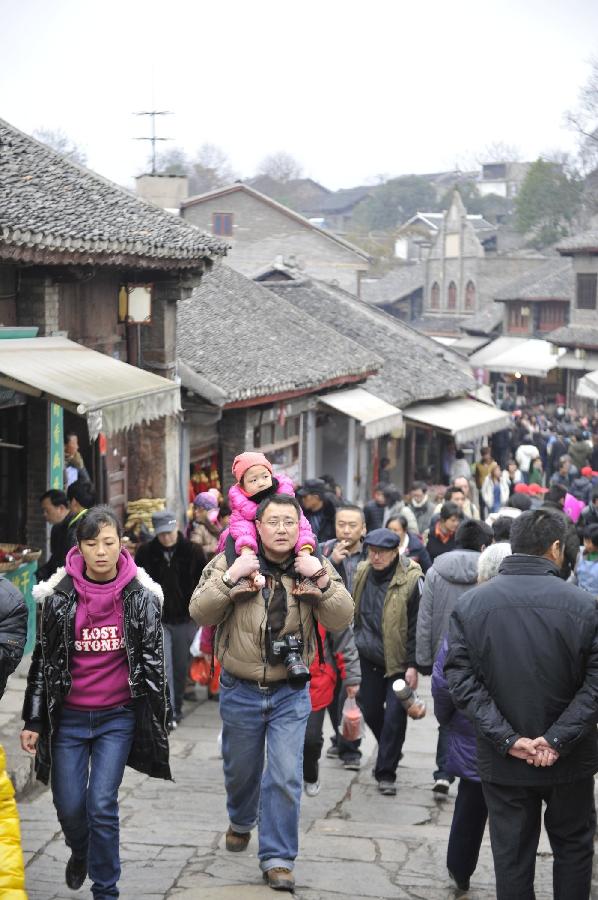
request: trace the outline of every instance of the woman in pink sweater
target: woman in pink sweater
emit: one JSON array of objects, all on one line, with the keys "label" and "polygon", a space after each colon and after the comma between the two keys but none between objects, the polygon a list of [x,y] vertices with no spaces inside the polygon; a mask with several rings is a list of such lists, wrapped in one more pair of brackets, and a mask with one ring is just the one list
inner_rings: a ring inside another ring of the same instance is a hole
[{"label": "woman in pink sweater", "polygon": [[77,545],[68,552],[65,567],[34,588],[35,598],[43,602],[39,633],[30,668],[23,710],[22,748],[35,756],[36,777],[46,784],[50,778],[54,803],[70,854],[66,869],[65,882],[72,891],[80,888],[89,873],[95,898],[117,897],[120,873],[118,793],[126,764],[153,777],[170,779],[167,728],[167,705],[161,618],[162,590],[135,563],[129,553],[121,548],[122,527],[109,507],[101,506],[90,509],[77,526]]},{"label": "woman in pink sweater", "polygon": [[[221,535],[219,549],[224,547],[229,533],[232,538],[237,555],[253,553],[258,553],[258,539],[255,524],[256,511],[262,501],[273,494],[285,494],[295,497],[292,480],[284,474],[273,475],[272,465],[264,454],[253,450],[239,454],[233,461],[232,472],[238,482],[229,489],[228,495],[231,514],[228,532]],[[231,599],[237,600],[248,599],[256,593],[265,583],[263,575],[256,571],[253,576],[241,579],[231,591]],[[313,553],[318,545],[305,516],[302,512],[299,523],[299,533],[295,551],[298,556]],[[321,591],[309,578],[298,580],[293,592],[306,600],[318,600],[321,596]]]}]

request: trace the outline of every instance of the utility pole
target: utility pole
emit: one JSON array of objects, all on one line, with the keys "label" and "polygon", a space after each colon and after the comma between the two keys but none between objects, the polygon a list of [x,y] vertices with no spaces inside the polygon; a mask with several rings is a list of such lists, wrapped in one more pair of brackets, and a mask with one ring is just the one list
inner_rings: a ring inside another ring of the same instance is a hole
[{"label": "utility pole", "polygon": [[142,137],[134,138],[137,140],[150,141],[152,145],[152,165],[151,174],[156,175],[156,141],[162,141],[173,140],[170,138],[156,136],[156,116],[163,116],[173,114],[168,111],[154,111],[144,111],[133,114],[140,116],[151,116],[151,137]]}]

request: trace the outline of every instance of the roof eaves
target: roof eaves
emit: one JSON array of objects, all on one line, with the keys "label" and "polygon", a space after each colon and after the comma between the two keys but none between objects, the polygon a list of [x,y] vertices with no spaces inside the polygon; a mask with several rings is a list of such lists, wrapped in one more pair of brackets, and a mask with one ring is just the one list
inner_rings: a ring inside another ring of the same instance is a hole
[{"label": "roof eaves", "polygon": [[138,265],[142,267],[186,268],[199,267],[205,262],[226,254],[226,248],[224,244],[219,248],[181,248],[175,252],[172,246],[164,245],[156,247],[142,241],[131,241],[89,240],[10,228],[5,226],[0,229],[0,256],[15,261],[55,264],[77,263],[82,264],[94,262],[100,265]]},{"label": "roof eaves", "polygon": [[[165,240],[156,242],[140,240],[108,241],[100,239],[92,240],[42,231],[37,231],[3,224],[0,240],[16,247],[24,243],[31,247],[44,247],[50,249],[71,250],[92,253],[113,252],[167,259],[192,259],[196,262],[198,258],[225,255],[228,248],[226,244],[197,230],[197,243],[182,247],[174,241]],[[45,155],[55,158],[57,165],[76,170],[89,186],[101,184],[113,194],[119,195],[142,206],[147,206],[164,217],[176,218],[165,210],[96,172],[70,159],[43,142],[17,128],[0,117],[0,125],[19,141],[25,144],[32,144],[41,149]],[[191,237],[191,225],[179,221],[180,228],[187,238]],[[8,190],[12,187],[9,179]],[[8,147],[12,146],[8,137]]]},{"label": "roof eaves", "polygon": [[376,374],[376,369],[369,370],[348,375],[344,374],[326,380],[316,384],[311,384],[302,388],[286,388],[279,386],[267,393],[257,392],[253,393],[245,392],[246,396],[240,399],[227,401],[224,406],[225,410],[290,399],[301,396],[309,395],[333,387],[358,383]]}]

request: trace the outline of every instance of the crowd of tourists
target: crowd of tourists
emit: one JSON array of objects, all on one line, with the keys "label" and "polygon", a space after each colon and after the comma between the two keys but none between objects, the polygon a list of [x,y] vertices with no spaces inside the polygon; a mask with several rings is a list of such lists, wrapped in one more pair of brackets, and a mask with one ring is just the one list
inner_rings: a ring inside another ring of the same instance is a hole
[{"label": "crowd of tourists", "polygon": [[[276,891],[294,891],[294,867],[299,848],[299,806],[320,793],[322,752],[348,770],[359,771],[364,722],[378,741],[372,779],[382,797],[395,797],[408,721],[422,716],[421,705],[403,698],[417,690],[419,678],[431,675],[438,736],[430,789],[442,800],[459,778],[447,852],[447,869],[457,892],[468,891],[488,820],[499,900],[531,900],[542,803],[554,858],[554,895],[562,900],[589,898],[595,826],[593,777],[598,768],[598,621],[598,426],[563,410],[548,417],[542,407],[514,414],[512,426],[480,448],[447,446],[442,462],[443,485],[415,481],[404,495],[388,479],[379,482],[364,507],[344,500],[332,477],[308,479],[298,488],[259,451],[238,454],[233,465],[234,484],[225,499],[214,489],[197,495],[188,524],[167,509],[153,512],[153,536],[132,555],[122,546],[122,525],[109,507],[93,505],[92,487],[73,454],[68,492],[47,491],[40,505],[52,529],[51,553],[34,592],[40,604],[39,628],[23,708],[22,748],[34,756],[38,779],[49,784],[69,853],[64,880],[75,891],[89,876],[95,900],[117,897],[120,874],[118,793],[126,764],[156,778],[170,779],[169,735],[184,715],[191,647],[219,677],[212,693],[218,698],[222,727],[220,742],[229,820],[225,851],[244,852],[257,828],[259,864],[266,884]],[[2,672],[7,676],[17,663],[25,642],[22,598],[12,589],[0,593]],[[324,750],[325,716],[330,720],[331,741]]]}]

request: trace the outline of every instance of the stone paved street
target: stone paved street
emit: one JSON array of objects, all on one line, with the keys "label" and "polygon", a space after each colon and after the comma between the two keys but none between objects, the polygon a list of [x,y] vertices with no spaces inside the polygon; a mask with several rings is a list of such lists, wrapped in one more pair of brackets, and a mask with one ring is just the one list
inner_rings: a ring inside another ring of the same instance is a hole
[{"label": "stone paved street", "polygon": [[[371,735],[367,739],[361,773],[345,772],[335,760],[322,761],[322,791],[317,798],[302,800],[301,850],[296,872],[298,900],[333,900],[337,898],[364,898],[444,900],[455,896],[447,878],[444,860],[453,800],[437,801],[431,791],[436,723],[431,715],[419,723],[410,723],[404,757],[399,768],[399,789],[396,799],[379,796],[371,775],[371,759],[375,745]],[[246,854],[227,854],[222,836],[227,826],[221,768],[216,748],[219,721],[217,703],[186,703],[187,716],[172,741],[174,784],[155,781],[128,770],[121,794],[123,876],[121,882],[122,900],[160,900],[173,897],[182,900],[250,900],[274,896],[262,883],[256,859],[256,841],[253,837]],[[89,897],[89,883],[77,894],[64,887],[63,874],[67,856],[48,791],[37,790],[20,802],[23,842],[27,864],[27,884],[30,900],[62,900]],[[486,839],[469,896],[472,900],[490,900],[494,895],[490,848]],[[551,855],[543,835],[537,863],[537,900],[551,898]],[[422,694],[427,697],[429,679],[424,679]]]}]

